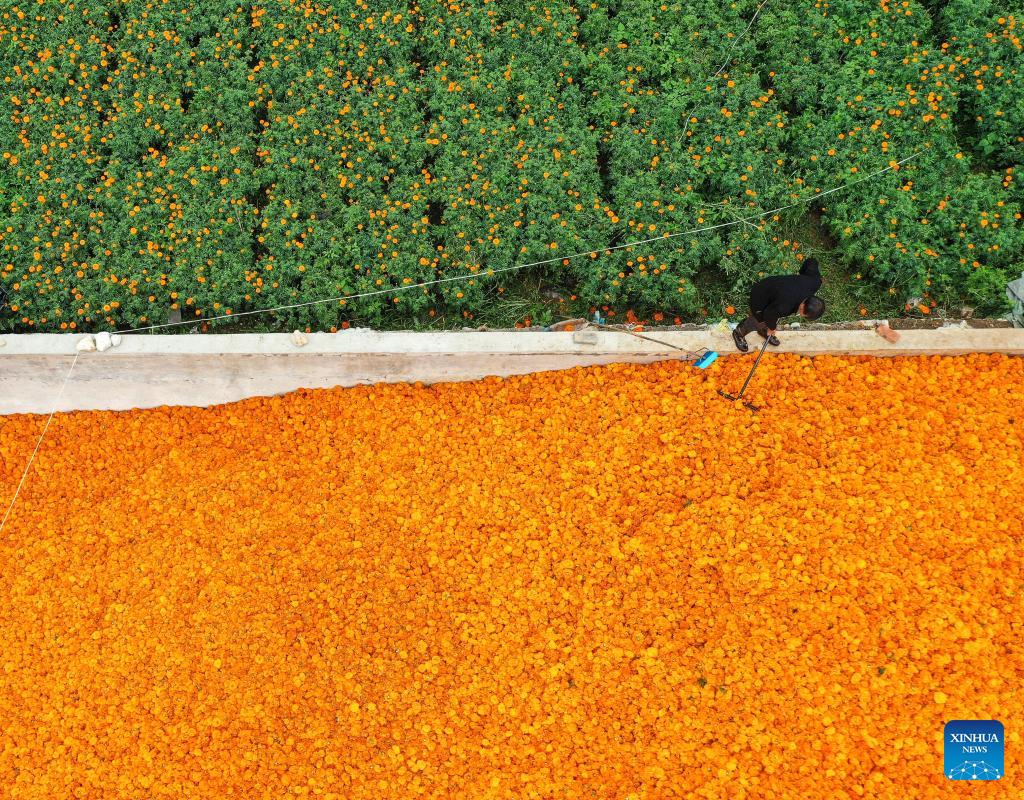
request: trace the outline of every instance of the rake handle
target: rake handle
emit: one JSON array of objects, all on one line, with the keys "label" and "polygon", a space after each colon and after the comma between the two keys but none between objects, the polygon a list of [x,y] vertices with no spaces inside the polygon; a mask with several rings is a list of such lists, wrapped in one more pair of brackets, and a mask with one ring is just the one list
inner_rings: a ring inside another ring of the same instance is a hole
[{"label": "rake handle", "polygon": [[759,362],[765,351],[768,345],[768,339],[766,338],[752,368],[743,384],[743,385],[736,400],[742,398],[746,388],[754,374]]}]

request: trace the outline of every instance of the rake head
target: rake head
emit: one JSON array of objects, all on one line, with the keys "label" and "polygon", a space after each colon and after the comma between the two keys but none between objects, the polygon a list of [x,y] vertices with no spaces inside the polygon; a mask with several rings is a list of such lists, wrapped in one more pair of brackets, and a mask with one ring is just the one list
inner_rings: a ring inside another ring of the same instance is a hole
[{"label": "rake head", "polygon": [[[742,400],[742,396],[733,396],[719,389],[718,393],[722,396],[732,401]],[[743,405],[755,413],[761,408],[747,401],[743,401]]]},{"label": "rake head", "polygon": [[708,351],[694,362],[694,366],[701,369],[705,369],[718,358],[718,353],[714,351]]}]

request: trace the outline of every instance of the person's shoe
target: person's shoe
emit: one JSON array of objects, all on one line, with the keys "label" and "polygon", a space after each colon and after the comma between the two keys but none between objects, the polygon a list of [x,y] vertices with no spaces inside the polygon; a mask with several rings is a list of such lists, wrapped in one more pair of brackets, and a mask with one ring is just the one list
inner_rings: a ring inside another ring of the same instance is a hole
[{"label": "person's shoe", "polygon": [[749,346],[746,341],[737,328],[732,330],[732,336],[738,350],[743,353],[747,353],[749,350]]},{"label": "person's shoe", "polygon": [[780,340],[774,335],[765,338],[764,334],[759,332],[760,337],[763,339],[767,338],[769,344],[777,348],[780,344]]}]

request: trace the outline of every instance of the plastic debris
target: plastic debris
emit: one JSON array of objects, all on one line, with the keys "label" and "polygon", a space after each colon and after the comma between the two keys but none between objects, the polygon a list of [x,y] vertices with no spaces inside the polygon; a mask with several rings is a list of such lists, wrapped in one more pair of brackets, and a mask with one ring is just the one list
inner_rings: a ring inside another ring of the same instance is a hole
[{"label": "plastic debris", "polygon": [[295,329],[291,335],[291,343],[297,347],[304,347],[308,342],[308,338],[304,332]]},{"label": "plastic debris", "polygon": [[119,335],[110,333],[106,331],[102,331],[95,336],[95,349],[102,352],[120,344],[121,338]]},{"label": "plastic debris", "polygon": [[79,352],[92,352],[96,351],[97,347],[94,337],[90,334],[79,340],[76,345],[76,350]]}]

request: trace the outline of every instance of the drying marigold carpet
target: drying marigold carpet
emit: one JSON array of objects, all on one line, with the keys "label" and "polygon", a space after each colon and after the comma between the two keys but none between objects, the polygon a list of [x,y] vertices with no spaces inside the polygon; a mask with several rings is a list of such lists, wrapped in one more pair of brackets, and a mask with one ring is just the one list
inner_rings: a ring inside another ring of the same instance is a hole
[{"label": "drying marigold carpet", "polygon": [[[23,798],[903,798],[1018,797],[1024,790],[1024,551],[1024,360],[997,356],[874,359],[776,356],[764,360],[747,394],[765,408],[756,415],[714,391],[738,389],[753,359],[725,358],[704,372],[678,362],[600,367],[473,383],[306,391],[212,408],[56,415],[0,540],[0,791]],[[969,787],[943,774],[943,725],[953,719],[996,719],[1005,724],[1005,776]],[[0,507],[5,511],[46,418],[0,417]]]}]

